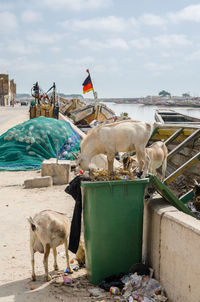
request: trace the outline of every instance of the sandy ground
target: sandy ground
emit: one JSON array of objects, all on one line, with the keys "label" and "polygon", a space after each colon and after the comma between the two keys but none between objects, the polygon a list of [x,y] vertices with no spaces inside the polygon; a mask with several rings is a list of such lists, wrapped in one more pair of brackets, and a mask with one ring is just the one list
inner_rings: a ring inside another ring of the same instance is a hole
[{"label": "sandy ground", "polygon": [[[26,218],[40,211],[46,209],[50,209],[67,213],[67,216],[71,219],[73,213],[74,201],[71,197],[64,192],[65,186],[56,186],[38,189],[25,189],[23,185],[25,179],[31,178],[40,175],[40,171],[21,171],[19,172],[0,172],[0,268],[0,301],[12,302],[39,301],[64,301],[68,302],[81,301],[115,301],[114,297],[111,297],[109,293],[103,292],[103,296],[98,298],[90,294],[89,290],[95,287],[88,282],[86,275],[86,270],[83,268],[69,276],[77,281],[72,285],[64,285],[57,288],[53,282],[44,282],[44,271],[42,262],[43,258],[42,254],[36,253],[35,256],[37,281],[33,282],[30,278],[31,274],[31,269],[29,245],[29,225]],[[13,126],[28,119],[28,108],[21,109],[15,112],[13,108],[0,108],[0,135]],[[61,252],[64,251],[64,246],[60,246],[57,251],[61,253],[58,257],[58,266],[62,272],[66,267],[66,262]],[[53,257],[51,252],[49,259],[49,268],[51,275],[56,274],[53,271]],[[70,259],[75,258],[74,254],[70,253]],[[34,285],[35,289],[31,290],[30,285]],[[5,118],[6,114],[10,114],[10,118]]]}]

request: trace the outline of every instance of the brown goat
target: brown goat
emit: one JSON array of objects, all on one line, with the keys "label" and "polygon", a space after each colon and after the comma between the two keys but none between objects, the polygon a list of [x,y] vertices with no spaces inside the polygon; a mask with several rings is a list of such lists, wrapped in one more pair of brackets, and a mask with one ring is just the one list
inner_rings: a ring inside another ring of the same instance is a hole
[{"label": "brown goat", "polygon": [[[43,262],[45,271],[45,277],[46,281],[52,280],[48,272],[48,257],[52,247],[54,258],[54,269],[58,271],[57,258],[57,254],[56,247],[62,244],[66,245],[65,246],[65,251],[67,263],[67,268],[69,272],[72,272],[69,262],[68,247],[68,240],[70,228],[70,224],[66,215],[62,213],[57,212],[50,210],[44,210],[35,215],[34,218],[29,217],[28,220],[30,224],[30,249],[31,253],[32,275],[32,280],[35,281],[36,279],[34,264],[34,253],[38,251],[39,252],[44,254]],[[84,250],[82,245],[82,241],[80,241],[79,250],[78,248],[77,255],[78,255],[77,259],[80,264],[83,264],[85,255]]]}]

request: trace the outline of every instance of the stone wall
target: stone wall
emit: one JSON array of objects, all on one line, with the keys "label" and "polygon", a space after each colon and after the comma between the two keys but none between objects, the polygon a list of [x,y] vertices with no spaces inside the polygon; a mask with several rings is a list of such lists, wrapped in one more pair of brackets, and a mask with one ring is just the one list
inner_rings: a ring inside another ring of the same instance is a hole
[{"label": "stone wall", "polygon": [[157,196],[148,202],[145,202],[144,216],[143,245],[143,258],[154,270],[156,279],[160,280],[165,289],[170,302],[177,302],[200,301],[199,281],[200,273],[200,221],[178,210],[164,201],[158,196]]}]

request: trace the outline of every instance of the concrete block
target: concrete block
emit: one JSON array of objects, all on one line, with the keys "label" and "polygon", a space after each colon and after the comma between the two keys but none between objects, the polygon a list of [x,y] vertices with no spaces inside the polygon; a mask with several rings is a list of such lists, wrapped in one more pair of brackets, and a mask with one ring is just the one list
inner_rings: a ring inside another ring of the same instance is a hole
[{"label": "concrete block", "polygon": [[51,159],[43,161],[41,169],[41,175],[44,176],[51,176],[53,179],[53,184],[55,185],[59,185],[68,184],[70,181],[71,161],[69,160],[58,160],[58,163],[56,163],[56,159],[54,158]]},{"label": "concrete block", "polygon": [[24,184],[25,188],[36,188],[52,186],[53,182],[53,180],[51,176],[47,176],[43,177],[39,177],[31,179],[28,179],[24,181]]}]

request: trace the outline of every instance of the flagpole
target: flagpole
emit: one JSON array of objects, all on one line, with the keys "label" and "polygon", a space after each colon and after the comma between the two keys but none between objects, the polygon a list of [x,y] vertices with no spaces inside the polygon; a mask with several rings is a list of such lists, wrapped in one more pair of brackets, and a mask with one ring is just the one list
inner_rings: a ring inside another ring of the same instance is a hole
[{"label": "flagpole", "polygon": [[[93,89],[93,93],[95,102],[95,106],[97,106],[98,100],[97,96],[97,92],[94,91],[93,83],[92,80],[91,80]],[[90,73],[88,68],[86,71],[86,73],[87,71],[90,77],[90,80],[91,78]]]}]

